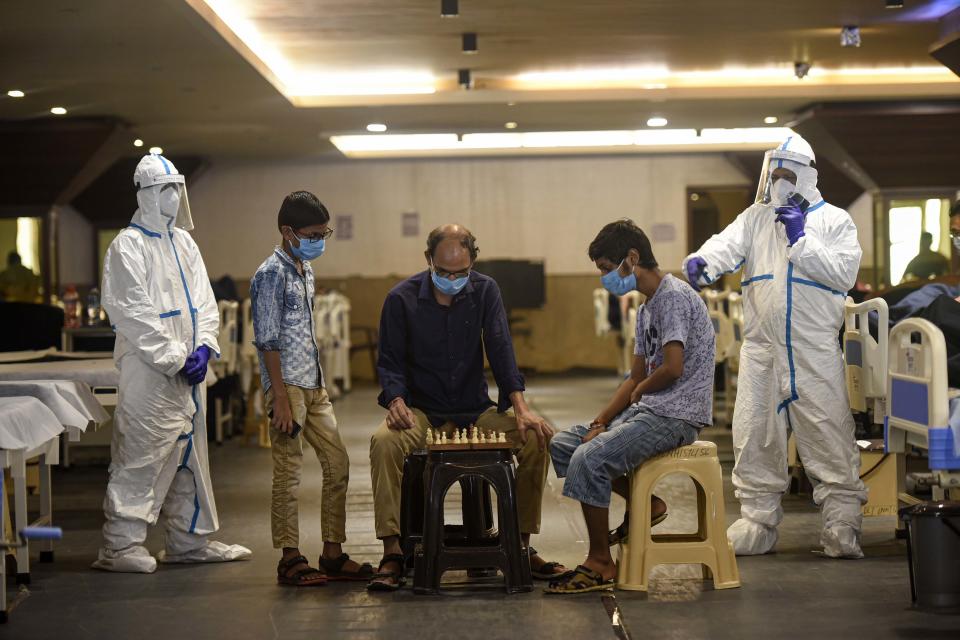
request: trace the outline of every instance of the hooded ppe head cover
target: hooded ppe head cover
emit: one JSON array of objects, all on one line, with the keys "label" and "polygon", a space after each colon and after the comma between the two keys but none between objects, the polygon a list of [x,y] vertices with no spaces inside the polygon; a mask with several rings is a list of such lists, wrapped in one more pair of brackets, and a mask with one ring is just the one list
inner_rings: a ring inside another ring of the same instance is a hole
[{"label": "hooded ppe head cover", "polygon": [[184,177],[169,160],[158,154],[148,154],[143,157],[135,170],[134,183],[138,189],[137,198],[140,211],[146,220],[161,228],[169,227],[171,222],[177,227],[187,231],[193,230],[193,225]]},{"label": "hooded ppe head cover", "polygon": [[[794,193],[799,193],[811,204],[815,204],[822,199],[817,187],[817,173],[814,153],[809,144],[801,136],[793,134],[775,149],[766,152],[755,201],[759,204],[770,204],[776,207],[786,204],[788,197]],[[795,185],[785,178],[776,179],[773,172],[778,169],[785,169],[793,173],[796,178]]]}]

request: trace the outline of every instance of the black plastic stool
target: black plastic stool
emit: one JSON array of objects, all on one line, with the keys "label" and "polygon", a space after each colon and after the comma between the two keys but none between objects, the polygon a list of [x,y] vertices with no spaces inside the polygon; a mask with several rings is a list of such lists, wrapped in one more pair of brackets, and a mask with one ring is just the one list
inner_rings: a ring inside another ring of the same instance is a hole
[{"label": "black plastic stool", "polygon": [[[415,561],[414,592],[420,594],[438,594],[442,574],[449,569],[499,568],[505,576],[505,587],[508,593],[532,591],[533,585],[528,553],[521,540],[516,501],[516,485],[512,455],[509,449],[429,451],[424,475],[425,501],[422,540],[415,546],[414,557]],[[477,510],[484,518],[471,518],[465,510],[464,519],[465,536],[447,537],[444,525],[444,498],[452,483],[465,481],[464,503],[475,500],[476,490],[485,497],[485,504],[489,504],[489,487],[497,493],[499,531],[496,536],[470,536],[487,522],[483,522],[487,513]]]},{"label": "black plastic stool", "polygon": [[[400,525],[401,531],[401,546],[409,568],[413,567],[414,549],[423,539],[425,486],[424,479],[427,462],[427,453],[424,449],[410,453],[405,459],[402,476]],[[498,534],[494,527],[492,502],[486,482],[476,477],[465,477],[460,479],[463,525],[444,525],[444,538],[454,544],[482,544],[496,538]]]}]

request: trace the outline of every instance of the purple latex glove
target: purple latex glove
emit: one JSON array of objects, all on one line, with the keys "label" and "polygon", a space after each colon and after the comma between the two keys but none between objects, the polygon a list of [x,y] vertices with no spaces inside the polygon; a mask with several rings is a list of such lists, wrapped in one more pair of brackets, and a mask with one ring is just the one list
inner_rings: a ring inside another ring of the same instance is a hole
[{"label": "purple latex glove", "polygon": [[686,273],[688,280],[694,289],[700,292],[700,286],[698,281],[703,273],[707,266],[707,262],[702,258],[698,256],[695,256],[688,261],[686,265]]},{"label": "purple latex glove", "polygon": [[792,201],[788,201],[786,205],[776,208],[775,212],[777,213],[776,221],[784,225],[786,234],[789,241],[789,246],[793,246],[800,238],[804,236],[805,214],[801,207]]},{"label": "purple latex glove", "polygon": [[207,371],[207,367],[210,356],[210,350],[206,345],[202,345],[191,354],[189,355],[181,372],[186,378],[190,385],[197,385],[204,381]]}]

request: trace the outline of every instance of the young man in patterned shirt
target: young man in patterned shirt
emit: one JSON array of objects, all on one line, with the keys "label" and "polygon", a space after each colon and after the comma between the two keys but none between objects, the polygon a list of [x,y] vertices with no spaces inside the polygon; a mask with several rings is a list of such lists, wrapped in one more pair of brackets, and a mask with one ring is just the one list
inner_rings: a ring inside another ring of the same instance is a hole
[{"label": "young man in patterned shirt", "polygon": [[[582,565],[549,585],[545,592],[557,594],[579,593],[612,588],[616,578],[616,567],[608,547],[625,538],[627,518],[615,532],[608,533],[608,508],[612,490],[627,499],[629,488],[626,475],[649,458],[695,441],[701,428],[712,423],[715,335],[705,304],[687,283],[660,271],[646,234],[628,219],[607,224],[590,245],[588,254],[602,274],[601,282],[613,295],[622,296],[635,290],[645,295],[646,302],[638,309],[635,354],[631,373],[591,424],[576,426],[553,437],[550,449],[557,475],[565,478],[563,494],[580,502],[589,534],[589,553]],[[666,504],[654,495],[651,511],[654,524],[666,518]]]},{"label": "young man in patterned shirt", "polygon": [[[374,574],[369,564],[359,565],[342,552],[341,544],[345,541],[345,517],[349,467],[347,451],[342,443],[320,365],[313,318],[314,296],[314,277],[310,261],[323,255],[326,240],[334,231],[328,227],[330,214],[313,193],[298,191],[285,197],[278,215],[278,226],[283,241],[259,268],[251,282],[251,294],[255,344],[258,348],[262,383],[266,394],[266,405],[271,417],[271,437],[273,465],[271,520],[274,547],[283,549],[278,569],[278,583],[296,586],[319,586],[330,580],[367,580]],[[300,485],[304,438],[315,451],[324,471],[321,500],[323,551],[319,561],[321,571],[311,567],[298,548],[299,531],[297,493]]]}]

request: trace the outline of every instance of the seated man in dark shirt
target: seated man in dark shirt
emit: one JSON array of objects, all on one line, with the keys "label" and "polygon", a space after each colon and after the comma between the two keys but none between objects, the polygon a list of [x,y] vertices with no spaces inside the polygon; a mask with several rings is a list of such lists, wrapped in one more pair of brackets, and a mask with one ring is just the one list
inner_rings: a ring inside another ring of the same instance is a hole
[{"label": "seated man in dark shirt", "polygon": [[[390,291],[384,303],[380,326],[378,370],[382,391],[378,401],[389,413],[371,440],[370,456],[374,501],[376,534],[385,547],[378,574],[367,587],[374,591],[393,591],[403,585],[403,559],[399,536],[402,462],[411,451],[424,447],[427,427],[452,436],[453,430],[474,425],[484,431],[504,432],[517,451],[517,497],[521,534],[527,546],[531,534],[539,532],[542,496],[549,464],[547,445],[553,432],[549,425],[528,407],[524,399],[524,379],[519,372],[499,288],[494,280],[472,270],[478,252],[473,234],[459,225],[444,225],[430,233],[425,254],[428,269],[401,282]],[[535,576],[547,579],[566,571],[562,566],[544,561],[531,549],[531,567]],[[491,402],[484,374],[484,350],[498,386],[499,403]]]},{"label": "seated man in dark shirt", "polygon": [[921,244],[920,253],[909,262],[904,273],[905,277],[912,276],[917,279],[924,280],[941,276],[949,272],[950,266],[949,259],[942,254],[932,249],[933,235],[925,230],[921,235]]}]

